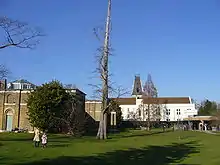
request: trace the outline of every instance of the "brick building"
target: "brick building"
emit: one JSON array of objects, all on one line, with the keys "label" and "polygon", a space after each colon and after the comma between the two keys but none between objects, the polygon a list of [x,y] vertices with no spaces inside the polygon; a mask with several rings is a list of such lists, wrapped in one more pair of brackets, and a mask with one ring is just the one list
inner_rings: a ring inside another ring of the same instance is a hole
[{"label": "brick building", "polygon": [[[0,131],[10,131],[15,128],[26,129],[29,131],[33,131],[33,128],[29,122],[27,113],[28,111],[27,104],[26,102],[28,97],[28,93],[29,95],[33,89],[27,90],[29,89],[11,89],[7,88],[6,81],[1,81],[0,84]],[[77,100],[77,110],[84,112],[85,112],[85,95],[87,95],[78,89],[69,89],[68,91],[73,93]]]},{"label": "brick building", "polygon": [[15,91],[0,91],[0,129],[3,130],[11,131],[14,128],[22,128],[26,129],[31,130],[33,129],[29,123],[28,119],[27,112],[28,111],[26,101],[29,92],[31,91],[26,91],[19,90]]}]

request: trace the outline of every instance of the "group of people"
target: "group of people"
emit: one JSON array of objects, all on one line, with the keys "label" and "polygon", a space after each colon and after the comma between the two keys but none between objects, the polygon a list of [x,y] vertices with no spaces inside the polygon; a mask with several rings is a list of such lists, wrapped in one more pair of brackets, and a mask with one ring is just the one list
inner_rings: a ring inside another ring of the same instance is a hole
[{"label": "group of people", "polygon": [[[34,139],[33,139],[35,147],[39,147],[40,143],[40,133],[39,129],[35,129],[34,134]],[[45,132],[44,132],[42,136],[41,135],[41,139],[42,147],[45,148],[47,144],[47,136]]]}]

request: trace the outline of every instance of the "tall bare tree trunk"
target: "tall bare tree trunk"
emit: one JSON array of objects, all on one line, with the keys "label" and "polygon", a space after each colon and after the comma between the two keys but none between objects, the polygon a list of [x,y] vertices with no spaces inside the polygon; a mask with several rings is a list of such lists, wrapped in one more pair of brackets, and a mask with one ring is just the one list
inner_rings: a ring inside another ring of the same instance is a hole
[{"label": "tall bare tree trunk", "polygon": [[108,64],[109,48],[109,44],[110,28],[111,10],[111,0],[108,0],[108,9],[106,22],[105,37],[103,49],[102,60],[102,69],[101,73],[102,85],[102,112],[101,112],[99,128],[97,135],[97,138],[102,139],[106,139],[107,137],[107,116],[106,112],[108,104],[108,80],[109,82],[108,73]]},{"label": "tall bare tree trunk", "polygon": [[148,116],[147,123],[147,130],[150,131],[150,104],[148,104],[148,108],[147,112]]}]

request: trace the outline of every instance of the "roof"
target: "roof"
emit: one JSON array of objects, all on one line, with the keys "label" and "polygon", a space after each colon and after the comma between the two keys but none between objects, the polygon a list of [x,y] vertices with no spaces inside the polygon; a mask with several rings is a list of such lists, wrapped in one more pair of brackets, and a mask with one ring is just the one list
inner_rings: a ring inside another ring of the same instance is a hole
[{"label": "roof", "polygon": [[146,104],[154,104],[152,103],[159,104],[190,104],[191,102],[189,97],[166,97],[150,98],[144,97],[143,99],[143,103]]},{"label": "roof", "polygon": [[136,105],[136,98],[111,98],[118,103],[120,105]]},{"label": "roof", "polygon": [[[110,100],[114,100],[115,101],[120,105],[135,105],[136,103],[136,98],[110,98]],[[99,100],[86,100],[85,104],[86,103],[100,103],[103,101]]]},{"label": "roof", "polygon": [[71,91],[75,90],[76,93],[79,93],[83,95],[86,95],[86,93],[82,92],[80,89],[76,88],[71,88],[73,89],[68,88],[64,89],[67,91]]},{"label": "roof", "polygon": [[32,83],[24,79],[19,79],[21,80],[17,80],[10,82],[13,83],[25,83],[32,84]]},{"label": "roof", "polygon": [[[188,97],[167,97],[151,98],[147,98],[145,96],[143,100],[144,104],[188,104],[192,103],[190,102],[190,98]],[[131,97],[129,98],[109,98],[112,99],[118,103],[120,105],[136,105],[136,98]],[[85,100],[88,102],[101,102],[101,100]]]},{"label": "roof", "polygon": [[88,99],[86,99],[85,102],[101,102],[101,100],[97,100],[93,99],[94,100]]}]

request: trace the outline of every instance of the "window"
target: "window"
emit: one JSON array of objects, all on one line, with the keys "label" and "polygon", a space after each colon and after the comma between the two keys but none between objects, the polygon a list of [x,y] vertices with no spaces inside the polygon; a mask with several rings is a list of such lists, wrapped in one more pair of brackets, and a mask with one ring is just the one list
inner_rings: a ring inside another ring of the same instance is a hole
[{"label": "window", "polygon": [[159,107],[156,111],[156,114],[159,115],[160,115],[160,111]]},{"label": "window", "polygon": [[171,120],[167,118],[166,121],[170,121]]},{"label": "window", "polygon": [[166,109],[166,115],[170,115],[170,109]]},{"label": "window", "polygon": [[140,118],[141,115],[141,110],[140,109],[138,110],[139,116]]},{"label": "window", "polygon": [[182,114],[180,113],[180,109],[175,110],[177,111],[177,115],[178,115]]},{"label": "window", "polygon": [[17,83],[13,83],[13,85],[12,83],[13,89],[20,89],[21,88],[21,84]]},{"label": "window", "polygon": [[127,109],[127,119],[131,118],[130,117],[130,112],[128,107]]},{"label": "window", "polygon": [[23,84],[23,89],[27,89],[27,85],[25,84]]},{"label": "window", "polygon": [[186,110],[190,110],[192,109],[188,109]]},{"label": "window", "polygon": [[9,103],[15,103],[15,98],[10,94],[9,94],[6,99],[6,102]]}]

